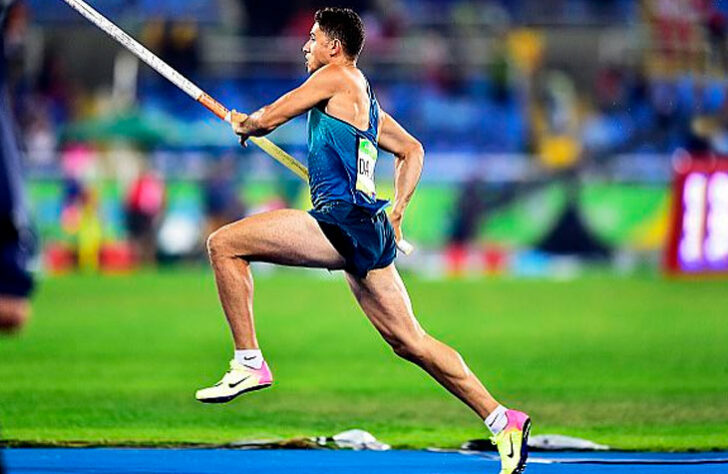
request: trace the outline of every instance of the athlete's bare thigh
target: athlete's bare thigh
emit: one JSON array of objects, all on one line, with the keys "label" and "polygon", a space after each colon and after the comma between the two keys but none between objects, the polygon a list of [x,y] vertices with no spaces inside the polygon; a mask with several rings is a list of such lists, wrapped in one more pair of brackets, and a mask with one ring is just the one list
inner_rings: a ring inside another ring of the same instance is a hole
[{"label": "athlete's bare thigh", "polygon": [[424,332],[414,315],[409,296],[402,280],[393,263],[386,267],[370,271],[365,278],[360,278],[348,273],[345,276],[354,295],[369,319],[387,341],[393,341],[405,338],[415,338],[423,336]]},{"label": "athlete's bare thigh", "polygon": [[227,255],[242,257],[249,261],[260,261],[284,265],[333,269],[343,269],[345,263],[343,258],[330,243],[314,218],[304,211],[289,209],[285,209],[256,214],[223,227],[212,234],[209,243],[211,252],[222,252]]}]

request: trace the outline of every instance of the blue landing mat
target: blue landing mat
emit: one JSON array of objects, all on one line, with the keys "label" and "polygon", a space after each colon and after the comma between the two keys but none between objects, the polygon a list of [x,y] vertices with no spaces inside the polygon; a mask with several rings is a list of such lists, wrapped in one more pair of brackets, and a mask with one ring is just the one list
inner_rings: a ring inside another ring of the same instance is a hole
[{"label": "blue landing mat", "polygon": [[[210,473],[280,474],[285,473],[303,474],[316,473],[439,474],[498,473],[499,463],[488,455],[410,451],[365,452],[314,450],[242,450],[220,449],[148,449],[114,448],[19,448],[3,450],[3,457],[8,474],[21,473],[181,473],[185,474]],[[728,473],[728,453],[701,453],[677,454],[608,452],[610,453],[532,453],[527,470],[527,474],[568,473],[590,474],[634,472],[645,473]]]}]

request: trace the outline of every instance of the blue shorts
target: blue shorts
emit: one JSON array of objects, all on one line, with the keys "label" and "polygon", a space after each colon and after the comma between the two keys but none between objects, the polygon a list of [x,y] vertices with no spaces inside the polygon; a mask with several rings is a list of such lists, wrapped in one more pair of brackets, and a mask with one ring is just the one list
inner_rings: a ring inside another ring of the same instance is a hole
[{"label": "blue shorts", "polygon": [[396,257],[396,243],[393,228],[384,211],[380,210],[374,214],[366,209],[344,201],[331,201],[309,211],[310,215],[316,219],[320,227],[333,246],[345,259],[345,270],[358,277],[365,277],[368,272],[373,269],[383,268],[391,264]]}]

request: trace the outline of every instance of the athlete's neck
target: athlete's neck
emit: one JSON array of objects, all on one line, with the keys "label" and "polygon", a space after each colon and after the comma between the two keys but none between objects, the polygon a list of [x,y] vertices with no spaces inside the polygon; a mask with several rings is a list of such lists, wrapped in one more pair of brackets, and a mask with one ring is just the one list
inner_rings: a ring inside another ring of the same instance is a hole
[{"label": "athlete's neck", "polygon": [[338,55],[330,60],[328,64],[334,64],[350,68],[357,68],[357,60],[348,58],[342,55],[340,56]]}]

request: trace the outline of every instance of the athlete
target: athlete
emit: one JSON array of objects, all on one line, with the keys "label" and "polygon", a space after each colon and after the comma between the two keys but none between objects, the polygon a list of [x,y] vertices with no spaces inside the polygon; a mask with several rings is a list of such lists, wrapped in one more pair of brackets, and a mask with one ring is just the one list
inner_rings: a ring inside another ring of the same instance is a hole
[{"label": "athlete", "polygon": [[16,126],[11,108],[7,84],[7,66],[5,57],[4,36],[5,25],[12,4],[12,0],[0,0],[0,332],[11,332],[20,329],[25,323],[30,314],[29,296],[33,287],[33,280],[29,269],[29,265],[33,251],[34,241],[30,228],[23,192],[23,183],[20,168],[21,151],[18,144]]},{"label": "athlete", "polygon": [[[289,209],[258,214],[220,228],[208,238],[208,249],[221,303],[234,339],[235,353],[229,370],[216,385],[196,392],[198,401],[210,403],[226,402],[243,393],[268,387],[273,383],[273,377],[259,347],[254,327],[252,261],[261,261],[285,265],[344,270],[348,284],[366,316],[399,356],[418,365],[480,416],[490,430],[501,455],[503,473],[521,472],[525,467],[530,420],[526,414],[505,408],[494,399],[454,350],[426,333],[415,318],[407,291],[395,267],[396,245],[402,238],[401,222],[421,174],[424,152],[422,145],[380,107],[365,77],[356,65],[364,42],[364,29],[359,16],[350,9],[327,8],[318,11],[308,40],[303,47],[309,78],[300,86],[250,115],[233,113],[232,127],[243,145],[250,136],[263,136],[298,115],[308,111],[308,158],[313,209],[307,212]],[[374,176],[379,147],[395,155],[395,199],[388,218],[384,211],[389,202],[376,198]]]}]

